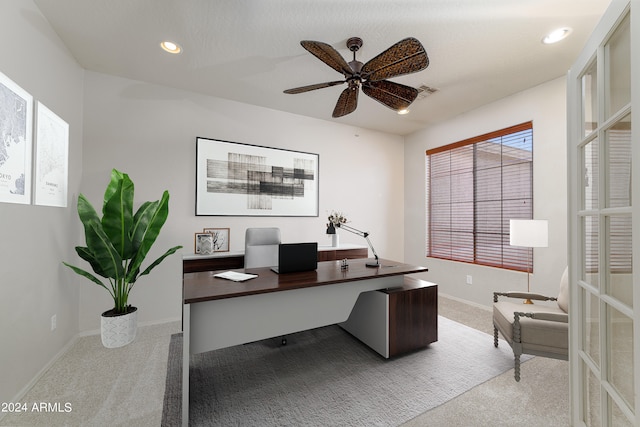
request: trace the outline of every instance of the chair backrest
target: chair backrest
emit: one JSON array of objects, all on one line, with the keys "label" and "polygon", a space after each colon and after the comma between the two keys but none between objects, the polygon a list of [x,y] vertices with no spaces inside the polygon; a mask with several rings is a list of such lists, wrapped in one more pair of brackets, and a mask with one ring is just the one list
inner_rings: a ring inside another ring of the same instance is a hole
[{"label": "chair backrest", "polygon": [[269,267],[278,265],[278,246],[281,242],[281,237],[279,228],[247,228],[245,235],[245,247],[244,264],[245,268]]},{"label": "chair backrest", "polygon": [[569,308],[569,294],[568,271],[568,266],[564,271],[560,283],[560,289],[557,301],[559,308],[568,314]]}]

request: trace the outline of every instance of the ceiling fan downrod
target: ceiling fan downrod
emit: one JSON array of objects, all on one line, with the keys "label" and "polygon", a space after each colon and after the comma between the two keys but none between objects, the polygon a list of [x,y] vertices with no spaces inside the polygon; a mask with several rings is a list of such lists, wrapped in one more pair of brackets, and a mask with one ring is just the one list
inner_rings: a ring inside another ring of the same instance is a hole
[{"label": "ceiling fan downrod", "polygon": [[352,37],[347,40],[346,45],[353,54],[353,60],[348,63],[354,74],[355,75],[351,78],[355,78],[359,81],[361,81],[360,74],[362,68],[364,64],[361,62],[356,60],[356,52],[361,48],[363,44],[363,40],[358,37]]}]

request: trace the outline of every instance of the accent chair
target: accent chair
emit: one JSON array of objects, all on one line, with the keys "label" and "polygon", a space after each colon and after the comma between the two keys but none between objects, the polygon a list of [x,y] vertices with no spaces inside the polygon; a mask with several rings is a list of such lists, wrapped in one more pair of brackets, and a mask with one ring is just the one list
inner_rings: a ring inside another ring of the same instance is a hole
[{"label": "accent chair", "polygon": [[[498,331],[503,336],[505,341],[513,348],[515,368],[515,380],[520,382],[520,355],[528,354],[564,360],[568,360],[568,304],[569,298],[568,275],[568,269],[565,270],[560,281],[560,291],[558,297],[550,297],[538,294],[526,292],[494,292],[493,316],[494,334],[494,346],[498,348]],[[556,301],[558,305],[540,304],[525,304],[521,302],[499,301],[499,297],[540,301]]]}]

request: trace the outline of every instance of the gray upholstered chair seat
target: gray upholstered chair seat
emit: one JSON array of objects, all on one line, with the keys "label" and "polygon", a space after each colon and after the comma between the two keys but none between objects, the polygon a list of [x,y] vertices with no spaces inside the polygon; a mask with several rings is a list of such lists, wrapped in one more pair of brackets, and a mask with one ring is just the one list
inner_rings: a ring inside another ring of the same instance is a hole
[{"label": "gray upholstered chair seat", "polygon": [[[498,334],[500,333],[512,348],[514,353],[515,369],[515,380],[520,381],[520,354],[529,354],[559,359],[568,360],[568,335],[569,331],[568,322],[568,270],[565,269],[560,285],[560,292],[557,298],[524,292],[494,292],[493,316],[494,334],[494,346],[498,347]],[[523,304],[523,302],[499,301],[499,297],[504,297],[521,299],[530,299],[534,301],[557,301],[557,305],[543,304]]]},{"label": "gray upholstered chair seat", "polygon": [[493,314],[494,324],[508,343],[512,346],[513,340],[513,333],[514,313],[519,312],[524,313],[555,314],[557,321],[528,318],[521,315],[519,320],[520,326],[520,337],[523,353],[531,354],[528,350],[545,352],[550,351],[568,355],[568,330],[567,326],[568,314],[557,307],[545,305],[527,305],[506,301],[501,301],[493,305]]}]

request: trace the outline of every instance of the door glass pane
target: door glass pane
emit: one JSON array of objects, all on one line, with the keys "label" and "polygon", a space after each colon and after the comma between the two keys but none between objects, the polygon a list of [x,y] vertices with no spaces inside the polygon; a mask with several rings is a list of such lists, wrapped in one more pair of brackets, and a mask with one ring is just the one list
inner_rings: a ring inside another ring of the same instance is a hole
[{"label": "door glass pane", "polygon": [[581,79],[582,99],[581,107],[582,111],[582,135],[586,136],[593,132],[597,128],[598,124],[597,95],[597,64],[595,61],[587,70]]},{"label": "door glass pane", "polygon": [[608,337],[608,350],[610,358],[609,369],[610,382],[616,390],[633,411],[634,403],[634,384],[633,380],[634,376],[633,355],[633,321],[622,313],[609,305],[607,312],[609,312],[607,328],[609,332]]},{"label": "door glass pane", "polygon": [[607,294],[616,298],[630,307],[633,307],[633,289],[632,266],[632,233],[631,229],[632,219],[630,216],[613,216],[607,218],[608,251],[607,286]]},{"label": "door glass pane", "polygon": [[629,114],[606,132],[606,157],[605,162],[607,169],[607,207],[626,207],[631,206],[631,181],[632,177],[631,148],[631,116]]},{"label": "door glass pane", "polygon": [[609,72],[607,78],[606,104],[607,108],[606,114],[608,118],[617,112],[629,103],[631,93],[630,89],[631,85],[630,70],[630,20],[628,14],[615,32],[609,41],[605,46],[606,62],[609,68]]},{"label": "door glass pane", "polygon": [[582,280],[588,284],[597,288],[599,287],[599,239],[598,216],[587,216],[582,218],[582,225],[583,257],[582,264],[583,268],[582,273]]},{"label": "door glass pane", "polygon": [[609,396],[609,405],[611,417],[611,421],[609,425],[617,427],[623,427],[627,426],[632,427],[633,425],[616,404],[614,400]]},{"label": "door glass pane", "polygon": [[578,310],[572,311],[579,333],[579,342],[569,356],[578,378],[572,378],[572,404],[580,408],[578,424],[597,427],[636,425],[640,408],[635,408],[637,388],[634,361],[634,321],[639,318],[633,306],[632,242],[632,219],[636,214],[632,198],[632,157],[638,154],[631,141],[631,55],[639,53],[638,46],[631,47],[630,13],[628,5],[614,2],[593,34],[599,38],[590,40],[580,56],[594,59],[587,63],[580,61],[570,73],[573,80],[571,89],[580,88],[580,93],[569,101],[569,117],[577,118],[578,123],[570,123],[570,162],[575,174],[572,189],[579,198],[577,205],[570,203],[569,222],[578,235],[571,236],[570,253],[578,251],[576,268],[578,283],[571,282],[571,291],[577,293]]},{"label": "door glass pane", "polygon": [[584,362],[581,360],[584,384],[583,389],[584,397],[585,401],[583,406],[584,410],[583,416],[583,420],[587,426],[601,427],[601,414],[600,391],[600,383],[598,379]]},{"label": "door glass pane", "polygon": [[600,356],[599,333],[600,329],[599,300],[585,289],[581,288],[582,300],[582,308],[583,316],[582,323],[584,327],[583,346],[583,350],[590,356],[594,363],[598,366],[600,365]]},{"label": "door glass pane", "polygon": [[597,209],[599,205],[598,197],[599,183],[599,143],[597,138],[584,145],[582,149],[582,162],[584,169],[582,177],[583,181],[582,188],[583,186],[582,208],[588,210]]}]

